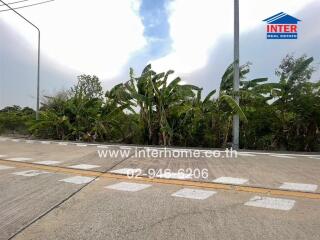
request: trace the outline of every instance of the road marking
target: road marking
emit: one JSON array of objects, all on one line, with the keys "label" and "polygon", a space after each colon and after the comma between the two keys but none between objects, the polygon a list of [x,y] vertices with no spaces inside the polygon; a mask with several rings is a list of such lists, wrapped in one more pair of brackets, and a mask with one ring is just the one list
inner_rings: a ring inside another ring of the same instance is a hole
[{"label": "road marking", "polygon": [[29,161],[33,159],[31,158],[20,157],[17,157],[13,158],[9,158],[5,160],[16,161],[21,162],[25,161]]},{"label": "road marking", "polygon": [[91,177],[77,176],[73,176],[75,177],[71,177],[64,179],[58,180],[60,181],[68,183],[77,184],[85,184],[90,182],[95,179]]},{"label": "road marking", "polygon": [[41,165],[28,162],[18,162],[0,159],[0,164],[3,164],[16,167],[30,168],[47,171],[55,173],[60,173],[78,175],[93,177],[97,177],[107,179],[117,180],[121,180],[133,182],[140,182],[154,184],[164,184],[168,185],[188,187],[192,188],[219,189],[237,192],[244,192],[260,194],[291,197],[296,197],[308,199],[315,199],[320,200],[320,193],[306,192],[288,190],[284,190],[272,188],[253,186],[233,186],[229,184],[195,181],[187,180],[171,179],[167,179],[144,177],[128,178],[128,176],[110,173],[111,172],[106,173],[90,170],[84,170],[68,168],[67,167],[55,166]]},{"label": "road marking", "polygon": [[109,171],[113,173],[125,175],[132,176],[136,174],[141,173],[142,170],[139,168],[122,168],[120,169]]},{"label": "road marking", "polygon": [[150,151],[152,150],[159,151],[165,150],[165,148],[155,147],[144,147],[145,150]]},{"label": "road marking", "polygon": [[12,142],[20,142],[22,140],[18,139],[11,139]]},{"label": "road marking", "polygon": [[104,149],[110,148],[108,146],[98,145],[97,148],[106,148]]},{"label": "road marking", "polygon": [[26,170],[28,171],[24,171],[12,173],[12,174],[16,175],[21,176],[31,177],[40,175],[44,174],[48,174],[49,172],[38,170]]},{"label": "road marking", "polygon": [[179,173],[179,172],[177,173],[173,172],[171,173],[167,173],[157,174],[156,176],[157,178],[174,179],[192,179],[192,174]]},{"label": "road marking", "polygon": [[48,165],[53,165],[61,163],[60,161],[56,161],[46,160],[48,161],[45,161],[33,162],[37,164]]},{"label": "road marking", "polygon": [[[215,152],[214,150],[213,150],[200,150],[200,153],[203,153],[207,155],[211,156],[216,153]],[[221,151],[216,151],[219,152]]]},{"label": "road marking", "polygon": [[0,170],[5,170],[14,168],[14,167],[2,165],[0,165]]},{"label": "road marking", "polygon": [[95,168],[102,167],[97,165],[83,164],[79,164],[77,165],[68,166],[69,168],[80,169],[86,170]]},{"label": "road marking", "polygon": [[308,158],[320,160],[320,157],[315,157],[313,156]]},{"label": "road marking", "polygon": [[51,144],[51,142],[49,141],[40,141],[41,144]]},{"label": "road marking", "polygon": [[87,147],[89,145],[85,144],[77,143],[76,146],[81,147]]},{"label": "road marking", "polygon": [[58,145],[62,145],[65,146],[69,144],[66,142],[59,142]]},{"label": "road marking", "polygon": [[220,177],[212,181],[215,183],[217,183],[230,184],[241,185],[249,181],[248,180],[248,179],[239,178],[227,177]]},{"label": "road marking", "polygon": [[264,197],[258,196],[256,196],[252,198],[247,202],[244,204],[247,206],[258,207],[272,209],[283,210],[287,211],[293,208],[294,204],[295,204],[295,200],[286,199],[276,198]]},{"label": "road marking", "polygon": [[31,144],[35,143],[35,141],[33,140],[26,140],[26,143]]},{"label": "road marking", "polygon": [[287,159],[292,158],[296,158],[296,157],[285,155],[274,154],[270,154],[270,156],[274,157],[283,158],[289,158]]},{"label": "road marking", "polygon": [[293,183],[285,182],[278,188],[282,189],[291,190],[302,191],[315,192],[318,186],[314,184],[309,184],[297,183]]},{"label": "road marking", "polygon": [[197,189],[184,188],[172,194],[171,196],[185,198],[192,199],[203,200],[208,198],[214,194],[216,194],[216,192],[214,191],[203,190]]},{"label": "road marking", "polygon": [[244,153],[238,152],[238,155],[243,156],[253,157],[257,155],[246,153]]},{"label": "road marking", "polygon": [[130,146],[119,146],[120,149],[125,150],[130,150],[133,148]]},{"label": "road marking", "polygon": [[135,192],[138,191],[145,189],[149,187],[151,187],[151,185],[149,184],[131,183],[125,182],[121,182],[119,183],[107,186],[105,188],[116,190],[123,191]]},{"label": "road marking", "polygon": [[97,148],[105,148],[106,149],[110,147],[112,148],[113,146],[113,148],[118,146],[117,145],[98,145]]}]

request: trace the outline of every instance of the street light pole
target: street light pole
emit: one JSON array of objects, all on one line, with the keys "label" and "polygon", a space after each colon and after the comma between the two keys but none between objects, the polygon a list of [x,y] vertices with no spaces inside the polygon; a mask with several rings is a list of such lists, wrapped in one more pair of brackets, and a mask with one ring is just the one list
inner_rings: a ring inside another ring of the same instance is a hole
[{"label": "street light pole", "polygon": [[38,46],[37,63],[37,95],[36,116],[36,120],[39,120],[39,111],[40,101],[39,97],[40,93],[40,29],[30,21],[27,19],[22,15],[14,9],[12,8],[6,3],[1,0],[0,1],[0,2],[11,10],[15,13],[22,18],[31,25],[38,31]]},{"label": "street light pole", "polygon": [[[239,66],[239,0],[234,0],[234,75],[233,88],[235,101],[239,104],[239,86],[240,82],[239,77],[240,73]],[[239,150],[239,116],[240,115],[236,114],[233,117],[233,148],[237,150],[238,148]]]}]

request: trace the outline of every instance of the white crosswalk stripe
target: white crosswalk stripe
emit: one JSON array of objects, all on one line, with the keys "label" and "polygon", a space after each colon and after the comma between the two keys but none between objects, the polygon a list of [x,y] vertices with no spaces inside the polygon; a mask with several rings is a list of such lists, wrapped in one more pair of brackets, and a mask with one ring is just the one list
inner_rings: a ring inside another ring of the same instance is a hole
[{"label": "white crosswalk stripe", "polygon": [[26,170],[28,171],[24,171],[12,173],[12,174],[20,176],[31,177],[40,175],[44,174],[48,174],[49,172],[38,170]]},{"label": "white crosswalk stripe", "polygon": [[315,192],[318,186],[314,184],[295,183],[284,182],[279,188],[282,189],[291,190],[300,191]]},{"label": "white crosswalk stripe", "polygon": [[252,157],[256,156],[256,155],[249,153],[238,153],[239,156],[245,156]]},{"label": "white crosswalk stripe", "polygon": [[118,169],[110,171],[112,173],[114,173],[119,174],[132,176],[138,174],[139,172],[140,174],[142,170],[139,168],[120,168],[122,169]]},{"label": "white crosswalk stripe", "polygon": [[287,211],[292,209],[295,203],[295,200],[288,199],[274,198],[266,197],[256,196],[252,198],[247,202],[244,204],[247,206],[257,207],[264,208],[280,210],[285,210]]},{"label": "white crosswalk stripe", "polygon": [[270,154],[270,156],[275,157],[282,158],[286,158],[291,159],[289,158],[293,159],[297,157],[285,155],[274,154]]},{"label": "white crosswalk stripe", "polygon": [[185,198],[192,199],[203,200],[208,198],[214,194],[216,194],[216,192],[214,191],[203,190],[197,189],[184,188],[172,194],[171,196]]},{"label": "white crosswalk stripe", "polygon": [[95,179],[91,177],[77,176],[73,176],[75,177],[71,177],[59,180],[59,181],[68,183],[77,184],[85,184],[90,182]]},{"label": "white crosswalk stripe", "polygon": [[220,177],[214,180],[212,181],[216,183],[230,184],[241,185],[246,183],[247,181],[248,183],[248,179],[239,178],[229,177]]},{"label": "white crosswalk stripe", "polygon": [[192,179],[192,174],[188,174],[180,172],[172,172],[170,173],[165,173],[157,174],[156,176],[157,178],[174,179],[178,179],[182,180],[187,179]]},{"label": "white crosswalk stripe", "polygon": [[81,144],[80,143],[76,144],[76,146],[81,147],[87,147],[89,145],[85,144]]},{"label": "white crosswalk stripe", "polygon": [[80,169],[86,170],[101,167],[97,165],[85,164],[77,164],[79,165],[75,165],[69,166],[69,168]]},{"label": "white crosswalk stripe", "polygon": [[4,165],[0,165],[0,170],[2,170],[13,169],[14,167]]},{"label": "white crosswalk stripe", "polygon": [[145,189],[149,187],[151,187],[151,185],[149,184],[131,183],[125,182],[121,182],[119,183],[107,186],[104,188],[110,189],[122,191],[126,191],[133,192],[139,191]]},{"label": "white crosswalk stripe", "polygon": [[17,157],[13,158],[9,158],[5,160],[16,161],[21,162],[25,161],[29,161],[33,159],[32,158],[20,157]]},{"label": "white crosswalk stripe", "polygon": [[36,164],[49,165],[55,165],[61,163],[60,161],[54,161],[48,160],[46,161],[41,161],[35,162]]}]

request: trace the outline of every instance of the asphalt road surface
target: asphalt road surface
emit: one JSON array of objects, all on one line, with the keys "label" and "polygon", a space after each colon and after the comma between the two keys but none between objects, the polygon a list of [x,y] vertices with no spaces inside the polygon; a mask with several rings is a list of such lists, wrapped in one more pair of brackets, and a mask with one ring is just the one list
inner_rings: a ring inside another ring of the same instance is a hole
[{"label": "asphalt road surface", "polygon": [[[170,149],[127,146],[45,141],[31,141],[20,139],[0,138],[0,239],[148,239],[310,239],[320,239],[320,188],[320,154],[260,152],[238,152],[236,156],[229,156],[223,151],[219,151],[220,156],[209,156],[213,151],[208,150]],[[155,156],[161,152],[168,155]],[[194,156],[199,152],[201,156]]]}]

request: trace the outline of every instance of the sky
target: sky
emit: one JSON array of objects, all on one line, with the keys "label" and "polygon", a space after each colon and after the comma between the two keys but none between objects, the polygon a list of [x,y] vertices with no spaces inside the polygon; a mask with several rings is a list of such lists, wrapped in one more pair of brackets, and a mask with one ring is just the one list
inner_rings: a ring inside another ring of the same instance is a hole
[{"label": "sky", "polygon": [[[105,89],[128,79],[129,68],[134,67],[137,76],[149,62],[156,71],[175,70],[175,75],[182,77],[184,83],[190,83],[203,87],[205,93],[219,87],[221,76],[233,58],[233,0],[101,0],[56,0],[45,4],[17,10],[41,29],[41,96],[51,95],[60,90],[67,89],[76,81],[76,76],[84,73],[97,75],[101,80]],[[306,54],[315,58],[315,66],[318,67],[320,62],[320,51],[319,44],[320,32],[317,28],[320,24],[320,0],[240,0],[240,63],[252,62],[249,78],[268,77],[272,82],[277,80],[274,72],[283,57],[289,53],[299,56]],[[37,36],[35,29],[11,12],[1,12],[5,7],[0,5],[0,107],[14,104],[35,107]],[[299,40],[267,40],[264,19],[279,12],[285,12],[302,20],[299,24]],[[314,75],[313,80],[320,79],[319,70]],[[28,0],[28,5],[42,0]],[[18,7],[27,4],[23,2],[12,6]]]}]

